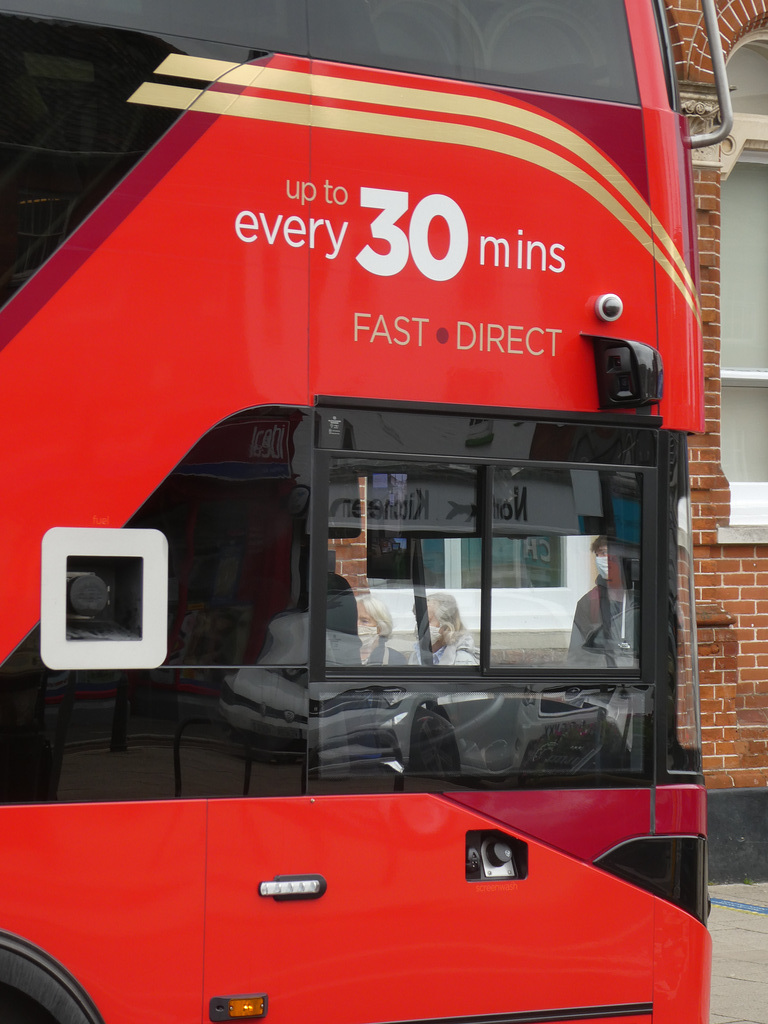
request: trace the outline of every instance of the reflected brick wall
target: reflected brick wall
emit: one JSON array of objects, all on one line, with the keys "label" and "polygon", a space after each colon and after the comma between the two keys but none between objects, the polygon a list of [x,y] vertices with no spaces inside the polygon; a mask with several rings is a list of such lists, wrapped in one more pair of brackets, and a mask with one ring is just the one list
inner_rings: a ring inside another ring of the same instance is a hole
[{"label": "reflected brick wall", "polygon": [[[730,488],[720,466],[721,379],[720,375],[720,149],[694,151],[694,180],[699,243],[703,318],[706,434],[691,439],[691,470],[704,764],[709,789],[764,787],[768,786],[768,526],[754,531],[745,539],[726,535],[730,517]],[[699,0],[668,0],[667,5],[677,71],[685,110],[694,131],[707,130],[707,118],[716,111],[715,90]],[[768,27],[768,0],[716,0],[725,59],[739,41]]]}]

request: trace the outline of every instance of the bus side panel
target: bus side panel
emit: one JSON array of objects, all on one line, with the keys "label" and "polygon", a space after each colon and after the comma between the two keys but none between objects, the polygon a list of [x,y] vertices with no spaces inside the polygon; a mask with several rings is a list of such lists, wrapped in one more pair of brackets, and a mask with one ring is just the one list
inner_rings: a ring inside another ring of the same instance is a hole
[{"label": "bus side panel", "polygon": [[[485,819],[432,794],[394,796],[328,797],[215,802],[210,805],[207,885],[205,1002],[237,993],[267,993],[273,1024],[289,1024],[310,1019],[319,1024],[451,1018],[463,1015],[548,1011],[600,1006],[621,1018],[619,1007],[650,1005],[653,981],[653,899],[648,894],[536,842],[529,842],[527,878],[475,883],[466,879],[466,832],[493,826]],[[281,902],[259,895],[259,883],[280,875],[323,875],[328,889],[319,899]]]},{"label": "bus side panel", "polygon": [[677,833],[684,835],[696,835],[707,836],[707,793],[704,787],[691,784],[684,785],[660,786],[655,789],[656,829],[658,834]]},{"label": "bus side panel", "polygon": [[516,829],[533,836],[575,857],[592,862],[602,853],[627,839],[651,832],[651,790],[595,790],[522,790],[499,793],[475,792],[451,793],[448,798],[495,819],[502,826]]},{"label": "bus side panel", "polygon": [[654,995],[654,1024],[679,1024],[684,1021],[694,1024],[709,1024],[711,978],[712,942],[710,934],[704,925],[678,908],[662,901],[658,901],[655,914]]},{"label": "bus side panel", "polygon": [[[0,353],[0,473],[14,500],[3,503],[0,521],[6,560],[0,580],[0,661],[39,618],[40,543],[51,526],[122,526],[203,432],[227,414],[262,402],[307,403],[307,250],[292,247],[280,238],[281,253],[240,242],[235,231],[236,215],[246,208],[262,213],[271,229],[284,211],[281,194],[288,180],[305,179],[308,172],[308,129],[282,124],[270,125],[267,146],[259,120],[221,116],[137,202],[131,174],[43,269],[55,277],[58,265],[71,270]],[[280,173],[269,196],[254,174],[266,151],[280,152]],[[15,302],[27,302],[24,289],[0,314],[0,332],[7,321],[16,326]],[[97,234],[100,217],[112,228],[92,251],[81,252]],[[158,145],[175,147],[173,130]],[[185,117],[210,119],[208,114],[190,113]]]},{"label": "bus side panel", "polygon": [[[662,259],[656,261],[656,286],[659,328],[659,348],[664,364],[664,398],[661,407],[665,427],[676,430],[704,431],[704,402],[701,321],[702,315],[697,285],[698,274],[691,267],[680,262],[677,276],[684,274],[690,286],[684,290],[677,288]],[[676,226],[672,238],[676,251],[690,255],[691,249],[683,203],[692,203],[692,197],[685,195],[685,185],[690,185],[689,155],[683,151],[678,116],[670,112],[645,109],[644,114],[649,152],[649,173],[652,208],[662,223]]]},{"label": "bus side panel", "polygon": [[656,26],[650,4],[641,5],[628,3],[627,13],[632,39],[643,112],[648,164],[650,205],[656,222],[656,298],[658,313],[658,345],[665,367],[665,391],[660,408],[666,428],[691,432],[704,430],[704,411],[701,319],[690,152],[682,139],[686,126],[683,118],[670,109]]},{"label": "bus side panel", "polygon": [[[595,411],[598,405],[593,345],[587,334],[606,334],[656,343],[652,242],[641,211],[648,208],[633,183],[589,140],[543,110],[508,93],[375,72],[349,69],[313,62],[312,178],[338,189],[318,193],[312,215],[347,222],[343,246],[334,260],[315,250],[311,266],[312,390],[323,395],[366,396],[366,382],[375,374],[378,397],[398,400],[473,403],[523,408]],[[625,311],[618,326],[601,323],[594,310],[596,297],[609,291],[622,295]],[[627,134],[642,151],[641,119],[628,117]],[[334,89],[333,107],[321,96]],[[441,111],[434,97],[438,87],[443,97]]]},{"label": "bus side panel", "polygon": [[[85,988],[108,1024],[141,1024],[154,1017],[168,1024],[189,1024],[200,1019],[199,999],[203,949],[205,803],[192,801],[174,803],[4,807],[3,812],[3,841],[0,850],[0,870],[5,881],[0,898],[0,918],[3,928],[37,945],[62,964]],[[112,755],[125,760],[125,770],[130,772],[130,753]]]}]

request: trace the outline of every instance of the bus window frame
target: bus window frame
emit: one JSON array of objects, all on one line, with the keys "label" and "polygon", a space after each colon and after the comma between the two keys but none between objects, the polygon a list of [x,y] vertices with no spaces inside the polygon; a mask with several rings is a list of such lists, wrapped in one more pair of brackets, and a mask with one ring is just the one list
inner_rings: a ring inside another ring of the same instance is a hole
[{"label": "bus window frame", "polygon": [[[653,514],[659,499],[658,479],[662,454],[657,445],[653,464],[548,460],[539,456],[528,461],[484,455],[482,459],[467,460],[467,454],[455,451],[451,454],[428,452],[424,443],[412,443],[407,451],[379,451],[355,446],[354,419],[366,415],[366,410],[345,408],[338,405],[331,414],[342,423],[338,443],[322,444],[319,416],[313,464],[312,548],[310,576],[310,681],[343,680],[360,671],[356,666],[327,666],[325,653],[327,552],[329,535],[328,512],[331,459],[348,455],[357,459],[374,459],[438,463],[466,462],[478,468],[478,536],[484,539],[481,572],[479,666],[438,666],[445,679],[495,680],[509,679],[518,684],[528,678],[539,684],[553,680],[557,685],[565,676],[577,683],[596,678],[600,683],[623,682],[635,684],[657,684],[664,677],[654,653],[654,637],[661,635],[657,603],[651,596],[658,591],[659,564],[664,558],[664,545],[658,543],[658,528],[665,514],[660,508]],[[492,524],[491,519],[493,476],[486,468],[535,464],[563,470],[623,468],[638,476],[640,484],[642,581],[640,603],[641,632],[637,668],[619,669],[608,667],[597,670],[564,666],[558,669],[490,664],[492,580]],[[401,678],[404,670],[396,666],[365,667],[366,677]],[[422,408],[418,410],[433,419],[447,410]],[[448,414],[455,422],[463,418],[453,407]],[[399,406],[391,413],[410,412],[403,406]],[[529,418],[534,423],[547,422],[543,417]],[[514,420],[506,409],[505,418]]]},{"label": "bus window frame", "polygon": [[670,108],[677,113],[682,113],[680,89],[675,70],[675,65],[671,39],[665,11],[661,0],[651,0],[656,23],[659,43]]}]

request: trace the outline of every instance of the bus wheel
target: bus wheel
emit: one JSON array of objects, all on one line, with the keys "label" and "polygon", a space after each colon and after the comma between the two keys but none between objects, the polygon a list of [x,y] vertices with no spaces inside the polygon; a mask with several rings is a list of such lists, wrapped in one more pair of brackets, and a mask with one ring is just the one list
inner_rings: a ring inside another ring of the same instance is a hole
[{"label": "bus wheel", "polygon": [[0,986],[0,1021],[4,1024],[57,1024],[56,1020],[42,1007],[27,996],[17,990],[7,986]]},{"label": "bus wheel", "polygon": [[455,774],[460,771],[460,757],[453,729],[444,711],[438,708],[431,708],[423,703],[416,711],[411,731],[409,771],[441,776]]}]

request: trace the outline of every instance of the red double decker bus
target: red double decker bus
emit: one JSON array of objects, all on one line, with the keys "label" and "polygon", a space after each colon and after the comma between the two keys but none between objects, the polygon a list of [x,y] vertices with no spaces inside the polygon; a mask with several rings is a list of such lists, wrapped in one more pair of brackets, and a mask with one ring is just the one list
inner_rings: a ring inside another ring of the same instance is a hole
[{"label": "red double decker bus", "polygon": [[678,107],[661,2],[605,0],[19,0],[1,13],[0,368],[3,479],[0,644],[0,867],[0,1018],[4,1024],[174,1024],[268,1017],[276,1024],[702,1022],[708,1019],[705,816],[699,745],[685,434],[703,428],[700,335],[688,143]]}]

